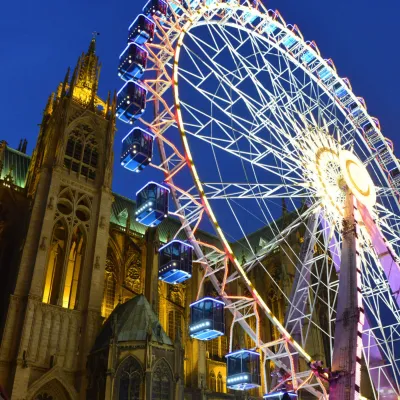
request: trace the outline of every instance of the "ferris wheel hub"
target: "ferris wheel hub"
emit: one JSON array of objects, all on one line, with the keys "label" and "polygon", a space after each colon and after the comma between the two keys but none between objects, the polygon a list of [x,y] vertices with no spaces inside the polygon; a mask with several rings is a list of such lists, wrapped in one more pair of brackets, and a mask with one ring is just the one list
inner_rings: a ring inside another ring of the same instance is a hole
[{"label": "ferris wheel hub", "polygon": [[334,216],[336,220],[343,218],[346,194],[350,192],[361,202],[367,207],[372,208],[376,202],[376,192],[374,184],[366,168],[356,155],[350,151],[343,149],[339,142],[330,135],[317,129],[312,131],[306,138],[307,146],[311,151],[313,162],[309,163],[308,173],[312,181],[317,193],[328,212]]},{"label": "ferris wheel hub", "polygon": [[354,154],[347,150],[341,150],[339,153],[339,160],[343,177],[348,188],[358,200],[368,207],[373,207],[376,202],[376,192],[374,184],[366,168],[363,164]]}]

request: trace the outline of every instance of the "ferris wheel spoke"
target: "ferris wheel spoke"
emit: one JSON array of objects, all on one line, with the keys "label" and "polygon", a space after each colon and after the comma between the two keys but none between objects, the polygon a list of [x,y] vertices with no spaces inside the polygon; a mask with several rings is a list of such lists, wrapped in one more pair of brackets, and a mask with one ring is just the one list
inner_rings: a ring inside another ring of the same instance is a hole
[{"label": "ferris wheel spoke", "polygon": [[271,198],[285,198],[288,196],[295,198],[310,198],[310,192],[306,189],[308,185],[303,183],[288,185],[290,184],[263,184],[241,183],[214,183],[202,182],[203,186],[208,199],[213,200],[240,199]]},{"label": "ferris wheel spoke", "polygon": [[[302,175],[298,161],[288,149],[282,155],[283,148],[279,149],[276,145],[271,145],[265,140],[260,139],[259,137],[247,134],[246,126],[242,126],[242,131],[235,131],[239,136],[253,147],[261,148],[254,158],[254,153],[247,154],[241,150],[232,149],[233,145],[237,142],[238,138],[233,138],[231,134],[227,131],[230,127],[225,124],[213,119],[212,122],[215,122],[221,129],[228,139],[209,137],[211,136],[199,134],[209,122],[209,120],[202,125],[187,124],[200,127],[197,131],[187,130],[187,134],[204,141],[230,154],[236,155],[242,159],[269,171],[276,175],[282,176],[282,171],[286,169],[286,172],[290,172],[294,175],[297,174],[300,178]],[[278,158],[281,163],[287,166],[276,166],[275,162],[266,164],[265,161],[271,155]],[[189,111],[188,113],[193,115],[195,111],[182,102],[182,107]],[[288,175],[285,177],[289,180],[294,179]],[[240,121],[234,121],[239,125]]]},{"label": "ferris wheel spoke", "polygon": [[[263,110],[262,104],[256,102],[253,107],[252,105],[255,101],[255,99],[249,96],[244,95],[242,91],[237,88],[237,84],[241,82],[241,79],[236,79],[237,83],[236,85],[230,80],[225,77],[232,75],[232,71],[222,70],[221,69],[219,73],[215,72],[220,68],[218,64],[214,62],[214,60],[210,55],[206,54],[206,58],[210,58],[211,63],[207,64],[209,69],[215,74],[220,82],[224,82],[231,91],[233,87],[239,96],[236,101],[240,98],[242,99],[248,108],[254,119],[259,119],[261,115],[259,109]],[[247,72],[258,92],[261,93],[261,90],[264,90],[264,86],[257,80],[255,75],[252,72],[253,65],[250,64],[247,69]],[[275,139],[279,138],[283,136],[287,136],[285,129],[280,129],[278,135],[276,135]],[[234,50],[230,49],[231,54],[238,55],[242,64],[245,60]],[[273,126],[272,121],[264,118],[264,123],[269,127]],[[264,104],[267,99],[264,95],[260,95],[261,102],[264,99]],[[230,106],[236,102],[231,99],[232,98],[228,99]],[[266,91],[266,96],[270,95]],[[205,62],[203,59],[202,61],[204,64]],[[261,71],[257,71],[258,74]]]}]

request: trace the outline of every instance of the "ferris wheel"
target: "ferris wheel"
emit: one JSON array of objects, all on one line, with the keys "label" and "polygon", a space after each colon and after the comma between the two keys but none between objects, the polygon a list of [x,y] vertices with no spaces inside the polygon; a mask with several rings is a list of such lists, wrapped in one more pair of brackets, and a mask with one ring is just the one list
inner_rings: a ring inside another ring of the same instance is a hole
[{"label": "ferris wheel", "polygon": [[[117,117],[134,127],[123,140],[122,165],[136,173],[150,165],[165,174],[163,183],[151,182],[138,192],[137,221],[154,227],[170,214],[178,215],[183,225],[172,241],[160,249],[160,279],[174,285],[190,278],[192,261],[202,265],[204,273],[196,302],[192,304],[191,336],[200,340],[208,340],[224,334],[223,315],[226,310],[232,312],[227,388],[242,390],[262,386],[266,398],[294,398],[304,390],[316,398],[345,399],[361,398],[361,364],[366,366],[375,399],[398,399],[400,395],[400,196],[400,165],[393,152],[393,143],[382,135],[378,119],[369,115],[365,101],[353,93],[348,79],[339,77],[332,60],[323,59],[315,42],[305,41],[298,27],[286,23],[278,11],[267,10],[259,0],[150,0],[129,28],[128,45],[120,57],[119,75],[126,83],[118,94]],[[278,319],[266,298],[266,286],[279,293],[286,306],[284,322]],[[232,331],[239,324],[253,341],[254,347],[237,350],[232,349]],[[284,283],[273,274],[266,261],[279,248],[284,254]],[[219,243],[208,243],[198,238],[199,227],[213,227]],[[269,342],[259,328],[266,317],[280,334]],[[206,279],[212,282],[219,298],[204,297],[203,284]],[[325,350],[316,360],[313,352],[317,341]],[[246,289],[236,293],[230,291],[236,282]],[[160,160],[153,155],[153,140],[158,145]],[[284,198],[286,217],[279,218]],[[275,366],[274,378],[269,378],[270,364]],[[168,204],[169,193],[173,198],[174,212]],[[177,240],[183,231],[189,242]]]}]

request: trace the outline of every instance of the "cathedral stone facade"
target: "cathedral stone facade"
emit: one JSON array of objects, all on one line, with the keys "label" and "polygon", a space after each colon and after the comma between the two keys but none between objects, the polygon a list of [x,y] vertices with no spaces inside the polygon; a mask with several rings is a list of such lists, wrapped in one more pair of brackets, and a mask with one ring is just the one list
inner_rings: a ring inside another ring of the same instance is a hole
[{"label": "cathedral stone facade", "polygon": [[[189,306],[196,298],[202,275],[201,267],[195,264],[192,278],[184,284],[168,285],[158,280],[157,249],[179,231],[179,221],[169,217],[157,228],[146,228],[134,221],[135,202],[112,192],[113,145],[115,130],[115,95],[104,101],[97,96],[100,68],[93,39],[88,51],[80,57],[72,74],[68,73],[46,104],[36,146],[31,157],[25,154],[27,143],[22,143],[17,151],[11,148],[4,141],[0,142],[0,307],[0,384],[12,400],[142,399],[167,400],[242,399],[246,395],[227,390],[225,355],[228,351],[228,335],[206,343],[188,338]],[[288,295],[294,275],[293,267],[279,247],[265,262],[275,280],[281,281]],[[254,268],[253,279],[262,283],[259,289],[276,315],[283,319],[285,303]],[[233,317],[227,315],[226,326],[235,347],[255,347],[255,343],[236,325],[234,330],[229,329]],[[279,335],[266,318],[260,325],[263,341],[271,341]],[[317,359],[324,359],[324,344],[316,335],[314,354]],[[228,288],[232,292],[245,295],[247,290],[236,281]],[[219,246],[216,237],[200,231],[201,240]],[[266,231],[260,231],[249,237],[256,245],[261,244]],[[301,231],[292,237],[293,246],[301,246]],[[262,398],[261,388],[250,391],[251,398]],[[213,287],[205,281],[203,293],[213,295]],[[286,210],[279,223],[288,223]],[[267,364],[267,377],[273,366]]]}]

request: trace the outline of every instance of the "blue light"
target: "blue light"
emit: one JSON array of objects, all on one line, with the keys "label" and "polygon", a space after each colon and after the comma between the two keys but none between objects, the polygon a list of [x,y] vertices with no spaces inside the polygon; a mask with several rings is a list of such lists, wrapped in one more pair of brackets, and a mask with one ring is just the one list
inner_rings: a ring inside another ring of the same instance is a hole
[{"label": "blue light", "polygon": [[331,69],[327,67],[323,66],[318,70],[318,76],[319,76],[321,80],[325,81],[329,79],[333,75]]},{"label": "blue light", "polygon": [[212,302],[218,303],[224,305],[225,305],[225,303],[221,301],[211,297],[205,297],[201,299],[191,304],[190,303],[190,308],[191,307],[204,301],[207,300],[214,301]]},{"label": "blue light", "polygon": [[136,192],[136,196],[137,195],[149,185],[151,184],[155,184],[155,185],[160,187],[168,191],[169,193],[170,191],[171,190],[167,187],[163,185],[153,181],[150,181],[144,185],[141,189]]},{"label": "blue light", "polygon": [[311,62],[311,61],[315,59],[315,56],[311,51],[307,50],[301,56],[301,60],[307,64]]},{"label": "blue light", "polygon": [[246,23],[250,23],[251,24],[257,19],[258,15],[256,13],[252,12],[246,12],[243,17],[243,21]]},{"label": "blue light", "polygon": [[160,276],[159,279],[169,284],[178,284],[188,279],[192,276],[190,273],[176,269],[173,269]]},{"label": "blue light", "polygon": [[171,241],[162,246],[159,250],[159,252],[165,248],[173,243],[179,243],[185,246],[189,247],[193,249],[193,246],[187,243],[177,239],[175,239]]},{"label": "blue light", "polygon": [[288,34],[282,41],[283,45],[288,48],[292,47],[297,41],[294,37]]},{"label": "blue light", "polygon": [[292,391],[286,392],[288,391],[278,391],[280,392],[276,392],[265,394],[263,397],[263,399],[268,399],[283,400],[289,398],[297,399],[298,397],[297,393],[296,393]]},{"label": "blue light", "polygon": [[208,330],[202,330],[198,332],[190,332],[190,337],[195,338],[193,339],[208,341],[208,340],[212,340],[218,337],[223,336],[223,333],[219,331],[211,329],[206,329]]},{"label": "blue light", "polygon": [[142,14],[141,14],[139,15],[138,15],[136,19],[132,22],[128,29],[129,30],[131,29],[133,25],[137,22],[139,18],[143,17],[147,20],[148,20],[149,23],[154,24],[154,23],[151,19],[146,16]]},{"label": "blue light", "polygon": [[155,136],[153,133],[152,133],[146,130],[144,130],[140,128],[134,127],[136,128],[134,128],[123,138],[121,142],[123,143],[130,134],[131,134],[133,130],[138,129],[142,130],[144,132],[148,135],[152,137],[154,140]]},{"label": "blue light", "polygon": [[259,358],[260,354],[259,353],[251,350],[244,349],[240,349],[240,350],[233,352],[230,353],[225,356],[227,358],[233,356],[234,356],[245,353],[250,354],[254,354],[258,356]]}]

